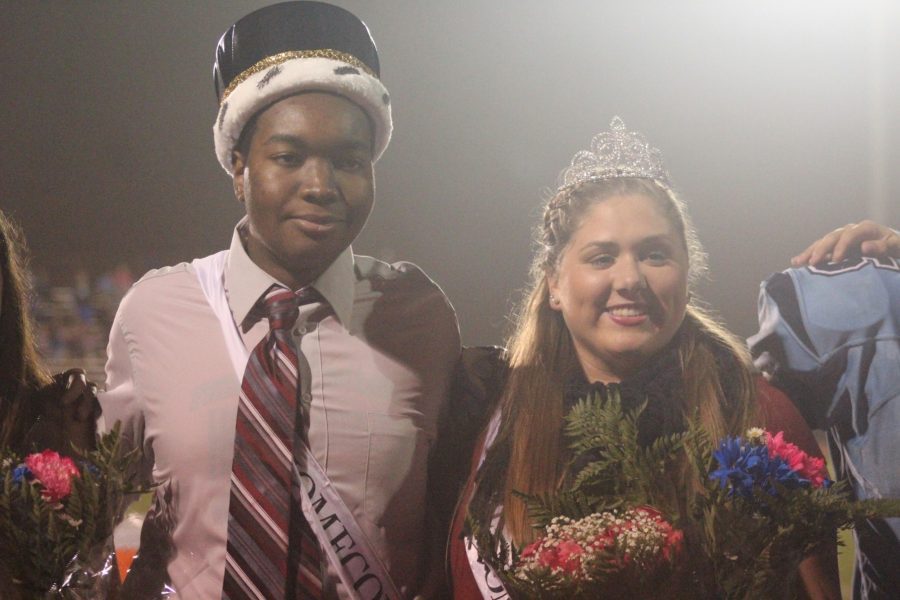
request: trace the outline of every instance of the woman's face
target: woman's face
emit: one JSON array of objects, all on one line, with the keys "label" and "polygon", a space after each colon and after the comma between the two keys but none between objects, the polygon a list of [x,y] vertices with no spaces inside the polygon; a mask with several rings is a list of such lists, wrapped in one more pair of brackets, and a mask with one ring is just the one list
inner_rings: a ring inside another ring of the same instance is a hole
[{"label": "woman's face", "polygon": [[615,195],[599,201],[589,208],[560,258],[558,267],[548,280],[551,297],[550,308],[560,311],[573,340],[580,363],[590,381],[617,382],[635,370],[670,341],[683,321],[687,304],[687,281],[689,262],[683,239],[660,210],[654,200],[643,195]]}]

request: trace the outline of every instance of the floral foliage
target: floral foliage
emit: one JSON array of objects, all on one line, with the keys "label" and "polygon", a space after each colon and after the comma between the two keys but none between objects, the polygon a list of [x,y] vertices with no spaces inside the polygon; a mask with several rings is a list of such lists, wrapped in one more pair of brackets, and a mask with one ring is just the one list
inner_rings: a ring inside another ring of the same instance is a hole
[{"label": "floral foliage", "polygon": [[23,462],[30,479],[39,485],[41,495],[47,502],[56,503],[67,497],[71,492],[73,478],[80,476],[80,472],[72,458],[62,456],[52,450],[45,450],[41,452],[28,455]]},{"label": "floral foliage", "polygon": [[565,517],[555,517],[547,528],[543,537],[524,548],[512,576],[524,581],[543,575],[558,579],[570,579],[574,583],[587,583],[597,580],[601,574],[607,571],[632,567],[647,571],[655,569],[679,554],[683,543],[683,533],[666,521],[658,511],[648,506],[624,511],[616,510],[592,514],[576,520]]},{"label": "floral foliage", "polygon": [[714,446],[696,420],[689,419],[685,431],[659,438],[648,447],[638,445],[636,422],[643,407],[624,414],[617,396],[582,399],[567,415],[566,431],[573,453],[572,464],[583,464],[557,493],[537,497],[523,496],[540,537],[522,550],[470,520],[468,525],[485,561],[497,572],[514,598],[625,598],[644,597],[740,599],[793,596],[797,591],[797,565],[818,547],[834,542],[836,530],[873,517],[900,516],[900,500],[852,501],[845,484],[831,484],[821,458],[811,457],[778,434],[754,428],[741,437],[727,437]]},{"label": "floral foliage", "polygon": [[832,483],[828,479],[824,460],[822,458],[809,456],[795,445],[783,440],[783,431],[773,436],[766,431],[766,445],[768,449],[770,459],[777,457],[787,463],[793,472],[797,472],[798,476],[810,482],[813,487],[828,487]]},{"label": "floral foliage", "polygon": [[[14,584],[22,598],[84,598],[105,597],[104,587],[108,584],[114,555],[110,553],[113,528],[121,518],[126,506],[125,494],[133,492],[130,473],[137,458],[136,452],[123,453],[120,448],[119,429],[117,425],[112,431],[98,438],[97,450],[87,453],[78,461],[49,450],[28,455],[22,460],[11,452],[0,452],[0,554],[3,558],[1,585]],[[11,589],[0,587],[0,597],[12,593]]]},{"label": "floral foliage", "polygon": [[779,489],[818,488],[831,486],[822,458],[809,456],[795,445],[784,440],[782,431],[774,435],[759,428],[749,430],[746,437],[726,437],[712,454],[719,466],[710,473],[710,478],[717,481],[721,487],[728,490],[729,495],[737,494],[750,500],[757,491],[763,491],[771,496],[778,495]]}]

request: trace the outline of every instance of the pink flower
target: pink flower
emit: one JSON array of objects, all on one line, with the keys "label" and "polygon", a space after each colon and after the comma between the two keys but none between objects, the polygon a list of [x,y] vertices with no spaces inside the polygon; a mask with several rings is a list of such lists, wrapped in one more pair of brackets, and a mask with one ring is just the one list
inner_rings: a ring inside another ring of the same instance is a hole
[{"label": "pink flower", "polygon": [[664,522],[662,515],[657,509],[651,506],[646,505],[642,505],[635,508],[634,512],[641,514],[641,513],[646,515],[652,518],[658,522]]},{"label": "pink flower", "polygon": [[663,547],[662,552],[665,559],[671,560],[680,553],[683,548],[684,538],[684,534],[682,530],[675,529],[670,527],[667,533],[665,545]]},{"label": "pink flower", "polygon": [[556,564],[550,566],[560,568],[569,573],[574,573],[581,567],[581,555],[584,549],[577,543],[571,540],[561,541],[557,548],[557,553]]},{"label": "pink flower", "polygon": [[773,436],[767,432],[766,437],[766,442],[770,458],[779,457],[787,463],[792,470],[798,473],[802,477],[809,480],[814,487],[821,487],[825,482],[827,475],[824,459],[812,457],[801,450],[795,445],[784,440],[782,431]]},{"label": "pink flower", "polygon": [[579,544],[571,540],[564,540],[553,546],[547,546],[540,550],[541,544],[540,540],[528,546],[522,553],[521,557],[526,558],[537,553],[537,563],[541,566],[549,568],[552,570],[563,570],[571,574],[577,571],[581,565],[581,556],[585,550]]},{"label": "pink flower", "polygon": [[31,454],[25,458],[25,464],[33,473],[35,478],[42,486],[41,495],[47,502],[56,503],[68,496],[71,492],[72,479],[81,475],[74,462],[69,457],[63,457],[51,450],[45,450],[40,453]]},{"label": "pink flower", "polygon": [[520,555],[522,558],[526,558],[530,557],[534,555],[541,544],[542,540],[537,541],[533,542],[524,548]]}]

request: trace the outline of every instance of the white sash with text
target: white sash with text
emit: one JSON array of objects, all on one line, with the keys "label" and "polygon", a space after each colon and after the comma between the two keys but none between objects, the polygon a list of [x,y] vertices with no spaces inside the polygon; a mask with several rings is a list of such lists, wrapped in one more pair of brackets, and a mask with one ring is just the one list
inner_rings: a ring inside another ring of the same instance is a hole
[{"label": "white sash with text", "polygon": [[[300,480],[303,493],[300,499],[302,509],[330,563],[338,574],[344,587],[353,598],[369,600],[399,600],[401,596],[387,570],[356,521],[307,445],[302,448],[306,472],[300,471],[295,460],[294,465]],[[229,251],[223,251],[210,256],[194,260],[192,264],[201,288],[221,327],[227,349],[239,383],[242,381],[249,355],[230,310],[224,288],[224,271]]]},{"label": "white sash with text", "polygon": [[[474,541],[470,536],[466,536],[464,541],[467,557],[476,583],[484,599],[495,600],[506,600],[510,597],[500,578],[492,567],[483,560]],[[501,413],[499,409],[493,416],[488,428],[476,470],[481,468],[488,450],[494,441],[498,433],[501,419]],[[496,529],[499,519],[495,518],[491,526]],[[466,498],[467,505],[471,498]]]}]

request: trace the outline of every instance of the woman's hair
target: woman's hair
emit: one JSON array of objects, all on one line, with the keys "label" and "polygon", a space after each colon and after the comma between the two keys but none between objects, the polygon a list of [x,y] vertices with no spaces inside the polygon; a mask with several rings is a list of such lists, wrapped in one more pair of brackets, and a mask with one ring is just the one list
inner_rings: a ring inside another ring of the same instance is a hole
[{"label": "woman's hair", "polygon": [[30,283],[26,268],[24,239],[19,228],[0,211],[0,275],[2,279],[0,295],[0,445],[5,446],[13,442],[19,427],[23,426],[23,408],[19,400],[22,389],[39,387],[51,381],[39,359],[33,334],[29,311],[31,295]]},{"label": "woman's hair", "polygon": [[[564,477],[564,449],[560,447],[566,384],[582,371],[572,341],[561,314],[549,306],[548,277],[554,273],[566,248],[590,207],[612,196],[641,195],[651,199],[682,239],[689,258],[688,283],[693,284],[706,269],[705,256],[682,203],[668,187],[654,180],[639,178],[614,178],[563,189],[550,199],[545,208],[543,222],[535,231],[536,250],[531,273],[531,285],[515,316],[515,328],[508,342],[509,377],[500,401],[503,419],[494,448],[509,448],[509,459],[504,486],[498,499],[503,502],[503,524],[516,543],[526,543],[533,538],[524,503],[513,493],[538,494],[551,492],[560,486]],[[754,391],[750,357],[741,342],[701,308],[690,303],[678,335],[678,359],[683,367],[684,389],[682,410],[686,414],[698,414],[704,427],[715,439],[724,434],[740,432],[752,412]],[[728,381],[722,381],[724,372],[729,374]]]}]

